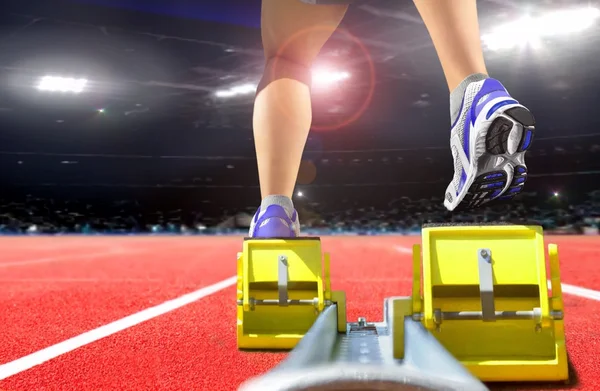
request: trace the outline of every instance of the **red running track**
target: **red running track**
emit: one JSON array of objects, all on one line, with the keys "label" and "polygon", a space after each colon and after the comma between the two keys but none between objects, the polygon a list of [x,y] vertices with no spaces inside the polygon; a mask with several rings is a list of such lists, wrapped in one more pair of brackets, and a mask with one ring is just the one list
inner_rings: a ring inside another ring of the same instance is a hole
[{"label": "red running track", "polygon": [[[234,286],[235,256],[241,245],[241,237],[35,237],[0,238],[0,371],[12,369],[15,374],[0,381],[1,391],[60,390],[235,390],[240,383],[273,367],[285,354],[247,353],[237,351],[235,337],[235,290]],[[384,297],[410,294],[411,268],[410,247],[419,237],[323,237],[324,248],[332,254],[332,289],[346,290],[349,320],[364,316],[371,320],[381,320]],[[600,318],[600,272],[595,259],[600,250],[600,239],[591,237],[556,237],[548,240],[559,244],[563,283],[592,290],[584,294],[596,299],[565,294],[567,343],[574,370],[574,384],[533,386],[509,385],[492,387],[505,390],[542,389],[600,391],[600,334],[597,330]],[[104,338],[87,332],[108,324]],[[50,347],[48,360],[35,361],[40,355],[39,351]],[[224,280],[213,292],[202,290]],[[185,295],[200,290],[194,297]],[[143,311],[152,307],[155,312]]]}]

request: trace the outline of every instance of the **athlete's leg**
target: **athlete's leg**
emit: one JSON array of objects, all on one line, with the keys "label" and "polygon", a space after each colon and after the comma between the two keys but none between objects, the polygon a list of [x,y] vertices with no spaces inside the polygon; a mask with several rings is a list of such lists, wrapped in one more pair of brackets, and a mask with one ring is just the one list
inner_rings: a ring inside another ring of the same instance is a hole
[{"label": "athlete's leg", "polygon": [[531,144],[535,122],[530,112],[511,97],[499,81],[488,77],[481,44],[477,13],[476,0],[414,0],[424,22],[428,29],[444,71],[450,92],[450,106],[452,127],[451,136],[451,146],[455,164],[455,175],[446,192],[444,205],[450,210],[461,207],[477,207],[489,201],[499,199],[508,200],[521,191],[527,176],[524,155]]},{"label": "athlete's leg", "polygon": [[413,0],[429,32],[443,68],[450,91],[454,90],[464,79],[470,75],[479,73],[487,74],[480,38],[476,0],[445,0],[441,1],[427,0]]},{"label": "athlete's leg", "polygon": [[299,224],[291,200],[302,156],[312,119],[310,90],[311,78],[311,66],[321,49],[343,18],[348,5],[310,5],[298,0],[263,0],[261,28],[266,63],[255,101],[253,122],[255,145],[257,157],[262,203],[252,223],[249,236],[297,236]]}]

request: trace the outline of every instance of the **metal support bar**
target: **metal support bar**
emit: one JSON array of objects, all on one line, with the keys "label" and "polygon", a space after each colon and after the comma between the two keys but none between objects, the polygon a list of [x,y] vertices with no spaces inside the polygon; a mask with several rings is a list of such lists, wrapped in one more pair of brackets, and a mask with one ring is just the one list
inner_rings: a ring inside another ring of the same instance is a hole
[{"label": "metal support bar", "polygon": [[484,249],[479,249],[477,254],[478,258],[479,274],[479,283],[481,303],[481,316],[476,319],[481,319],[485,322],[494,322],[497,316],[496,315],[494,299],[494,293],[493,272],[491,250],[486,248]]},{"label": "metal support bar", "polygon": [[287,256],[281,254],[278,258],[278,292],[279,296],[278,305],[283,306],[288,306],[288,272],[288,261]]},{"label": "metal support bar", "polygon": [[[258,299],[250,298],[249,301],[250,305],[255,306],[257,305],[261,306],[278,306],[282,305],[280,299]],[[291,305],[314,306],[318,305],[318,298],[310,300],[311,299],[287,299],[283,305],[286,306]],[[324,304],[328,306],[332,304],[332,300],[326,300]],[[242,306],[242,301],[238,299],[237,304]]]},{"label": "metal support bar", "polygon": [[[484,320],[484,313],[480,311],[466,311],[444,312],[437,310],[436,314],[440,320]],[[495,320],[501,319],[506,320],[535,319],[539,316],[538,311],[532,310],[534,311],[495,311],[492,315]],[[555,320],[562,320],[564,316],[563,311],[551,311],[550,316]],[[416,313],[412,315],[412,319],[416,321],[420,321],[424,318],[423,313]]]},{"label": "metal support bar", "polygon": [[[479,320],[490,321],[489,314],[484,314],[483,312],[475,311],[459,311],[455,312],[442,312],[442,320]],[[508,320],[531,319],[535,319],[536,315],[536,311],[494,311],[491,315],[492,322],[498,319]],[[562,317],[562,314],[554,314],[552,315]]]}]

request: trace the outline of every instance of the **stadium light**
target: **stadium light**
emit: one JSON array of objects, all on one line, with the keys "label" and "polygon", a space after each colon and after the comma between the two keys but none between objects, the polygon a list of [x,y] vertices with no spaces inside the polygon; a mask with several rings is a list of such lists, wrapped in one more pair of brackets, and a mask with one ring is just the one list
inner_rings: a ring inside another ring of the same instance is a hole
[{"label": "stadium light", "polygon": [[303,195],[303,193],[301,192],[297,192],[297,196],[300,197],[304,196]]},{"label": "stadium light", "polygon": [[486,47],[492,50],[512,49],[517,46],[530,46],[535,48],[540,47],[543,38],[547,38],[579,32],[591,27],[600,16],[600,10],[592,7],[586,7],[550,12],[537,17],[526,16],[516,21],[499,26],[490,33],[486,34],[481,37],[482,41]]},{"label": "stadium light", "polygon": [[312,72],[313,85],[320,86],[328,86],[349,78],[350,78],[350,74],[348,72],[338,71],[334,71],[323,69],[317,69]]},{"label": "stadium light", "polygon": [[256,92],[257,86],[252,84],[244,84],[239,86],[235,86],[225,90],[220,90],[215,93],[216,96],[222,98],[228,98],[241,95],[246,95],[251,94]]},{"label": "stadium light", "polygon": [[69,78],[50,76],[45,76],[40,79],[40,81],[37,86],[38,90],[43,91],[58,92],[62,92],[81,93],[84,89],[87,83],[87,80],[82,78],[77,79],[73,78]]}]

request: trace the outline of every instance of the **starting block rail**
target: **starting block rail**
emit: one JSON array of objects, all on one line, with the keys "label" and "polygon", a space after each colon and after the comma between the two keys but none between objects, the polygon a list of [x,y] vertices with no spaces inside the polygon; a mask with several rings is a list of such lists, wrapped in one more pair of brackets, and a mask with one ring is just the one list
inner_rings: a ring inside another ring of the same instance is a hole
[{"label": "starting block rail", "polygon": [[[447,390],[484,391],[488,389],[461,365],[419,324],[407,319],[405,325],[406,339],[409,343],[403,360],[394,359],[391,347],[393,325],[385,322],[369,323],[364,319],[348,324],[346,333],[338,333],[337,328],[337,310],[334,305],[325,309],[311,329],[280,365],[266,375],[244,384],[240,391],[343,390],[352,390],[358,387],[362,390]],[[384,309],[386,318],[393,322],[392,306],[388,299]]]},{"label": "starting block rail", "polygon": [[356,322],[346,322],[345,293],[331,290],[328,254],[321,254],[320,238],[274,239],[245,239],[243,252],[238,255],[238,347],[244,349],[293,349],[285,360],[270,372],[243,385],[241,390],[292,391],[355,389],[368,390],[457,390],[472,391],[487,390],[484,381],[567,381],[568,376],[557,246],[548,245],[552,296],[548,291],[542,227],[501,225],[481,226],[429,226],[423,229],[422,244],[413,245],[413,280],[411,296],[387,298],[384,302],[384,319],[380,322],[368,322],[362,317]]}]

